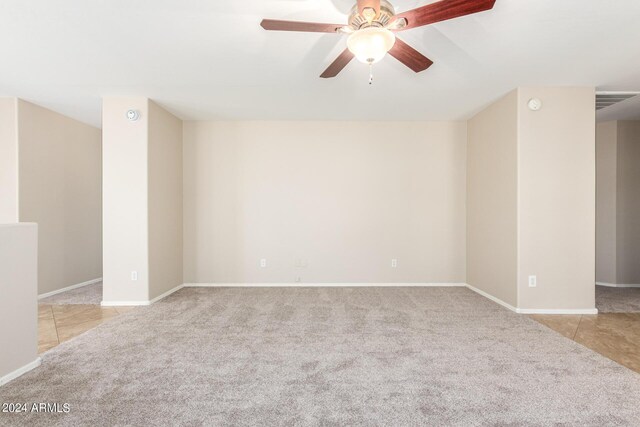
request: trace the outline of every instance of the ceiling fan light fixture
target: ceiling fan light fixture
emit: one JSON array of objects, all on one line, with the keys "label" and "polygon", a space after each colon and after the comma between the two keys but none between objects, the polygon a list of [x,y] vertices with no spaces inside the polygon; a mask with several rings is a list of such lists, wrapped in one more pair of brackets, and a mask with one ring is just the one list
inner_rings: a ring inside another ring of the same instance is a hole
[{"label": "ceiling fan light fixture", "polygon": [[388,51],[392,49],[395,43],[396,38],[394,34],[386,28],[380,27],[368,27],[356,31],[349,36],[347,43],[348,48],[360,62],[367,64],[372,64],[378,62],[384,58]]}]

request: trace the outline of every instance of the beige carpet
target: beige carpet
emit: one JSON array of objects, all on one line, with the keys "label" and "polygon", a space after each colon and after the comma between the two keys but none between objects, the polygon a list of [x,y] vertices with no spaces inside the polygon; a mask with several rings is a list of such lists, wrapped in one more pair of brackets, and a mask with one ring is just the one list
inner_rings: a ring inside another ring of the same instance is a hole
[{"label": "beige carpet", "polygon": [[103,290],[102,283],[96,283],[67,291],[45,298],[39,300],[39,304],[64,305],[73,305],[77,304],[88,305],[86,304],[95,305],[100,305],[102,298],[102,292]]},{"label": "beige carpet", "polygon": [[636,313],[640,312],[640,288],[617,288],[601,286],[596,286],[596,308],[602,313]]},{"label": "beige carpet", "polygon": [[640,376],[521,315],[517,315],[464,288],[186,288],[151,306],[131,311],[43,354],[43,366],[0,388],[0,402],[54,402],[71,404],[70,414],[0,414],[0,423],[7,425],[245,425],[425,425],[444,426],[509,425],[640,426]]}]

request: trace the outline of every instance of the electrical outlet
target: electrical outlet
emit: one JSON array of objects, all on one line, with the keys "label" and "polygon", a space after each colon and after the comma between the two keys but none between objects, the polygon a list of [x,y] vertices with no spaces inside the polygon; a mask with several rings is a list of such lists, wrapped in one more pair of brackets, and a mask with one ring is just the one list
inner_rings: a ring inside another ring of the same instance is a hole
[{"label": "electrical outlet", "polygon": [[131,274],[131,280],[133,281],[137,281],[138,279],[138,272],[136,271],[132,271]]},{"label": "electrical outlet", "polygon": [[266,268],[267,264],[267,260],[265,259],[261,259],[260,262],[260,267],[262,268]]},{"label": "electrical outlet", "polygon": [[528,280],[529,286],[530,287],[537,287],[537,276],[529,276]]},{"label": "electrical outlet", "polygon": [[391,262],[391,267],[393,268],[397,268],[398,262],[397,264],[397,259],[392,259]]}]

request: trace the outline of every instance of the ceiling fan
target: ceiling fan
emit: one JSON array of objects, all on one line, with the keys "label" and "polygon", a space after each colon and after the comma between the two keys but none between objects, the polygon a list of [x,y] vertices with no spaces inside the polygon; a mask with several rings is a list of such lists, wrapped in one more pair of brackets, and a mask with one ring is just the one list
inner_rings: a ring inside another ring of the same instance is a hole
[{"label": "ceiling fan", "polygon": [[302,22],[265,19],[260,24],[266,30],[348,34],[347,48],[339,56],[321,75],[322,79],[336,77],[355,56],[359,61],[371,66],[389,54],[417,73],[425,70],[433,64],[431,60],[395,36],[393,33],[492,9],[496,0],[443,0],[398,14],[392,4],[386,0],[357,0],[349,15],[348,25]]}]

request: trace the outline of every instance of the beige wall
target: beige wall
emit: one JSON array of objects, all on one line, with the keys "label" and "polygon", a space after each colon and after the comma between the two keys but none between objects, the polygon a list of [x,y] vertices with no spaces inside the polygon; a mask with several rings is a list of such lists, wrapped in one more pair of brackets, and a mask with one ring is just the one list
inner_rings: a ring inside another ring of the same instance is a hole
[{"label": "beige wall", "polygon": [[[251,283],[256,282],[366,283],[377,282],[465,282],[465,177],[466,125],[458,122],[366,122],[186,122],[184,128],[184,242],[185,282]],[[267,268],[260,268],[260,259],[267,259]],[[391,268],[391,259],[398,259],[398,268]]]},{"label": "beige wall", "polygon": [[20,369],[32,364],[38,360],[37,347],[37,282],[38,230],[36,224],[14,224],[0,225],[0,336],[3,344],[0,353],[0,385],[16,376],[11,374]]},{"label": "beige wall", "polygon": [[616,255],[617,251],[616,244],[616,228],[617,162],[617,122],[598,123],[596,129],[596,262],[596,281],[606,283],[617,283],[616,272]]},{"label": "beige wall", "polygon": [[101,130],[19,99],[18,106],[19,158],[19,221],[38,223],[39,235],[39,276],[38,293],[43,294],[88,281],[98,279],[102,276],[101,195]]},{"label": "beige wall", "polygon": [[504,301],[513,306],[517,305],[517,208],[517,118],[518,102],[517,91],[513,91],[471,119],[468,124],[467,189],[467,283]]},{"label": "beige wall", "polygon": [[[519,225],[518,248],[518,275],[519,307],[526,309],[594,309],[595,302],[595,90],[591,88],[520,88],[518,92],[519,99],[518,126],[518,205]],[[535,97],[543,100],[543,109],[533,112],[526,107],[528,100]],[[537,275],[537,288],[528,286],[528,275]]]},{"label": "beige wall", "polygon": [[18,147],[17,124],[17,98],[0,98],[0,223],[11,223],[18,222]]},{"label": "beige wall", "polygon": [[183,134],[182,121],[166,111],[153,102],[149,102],[148,183],[149,229],[149,298],[152,299],[182,284],[183,280],[183,222],[182,213],[183,205],[182,138]]},{"label": "beige wall", "polygon": [[[148,124],[149,104],[147,98],[103,98],[103,105],[103,289],[103,301],[147,301],[149,296],[148,249],[148,196],[147,192],[148,170],[147,166],[148,152]],[[141,118],[136,122],[130,122],[125,116],[127,109],[135,109],[141,112]],[[137,281],[133,281],[130,274],[137,271]]]},{"label": "beige wall", "polygon": [[[103,127],[104,259],[104,277],[103,300],[105,304],[145,303],[182,284],[182,122],[146,98],[104,98],[103,103]],[[130,123],[125,114],[128,109],[138,110],[141,115],[138,121]],[[137,280],[132,280],[132,272],[137,272]]]},{"label": "beige wall", "polygon": [[618,121],[617,168],[617,217],[616,221],[617,229],[617,280],[613,283],[624,284],[640,284],[640,137],[640,121]]},{"label": "beige wall", "polygon": [[[469,121],[468,166],[467,256],[468,283],[521,310],[594,310],[595,303],[595,93],[593,88],[519,88],[480,113]],[[540,98],[544,104],[540,111],[532,111],[526,106],[530,98]],[[537,276],[537,287],[529,287],[529,276]]]}]

